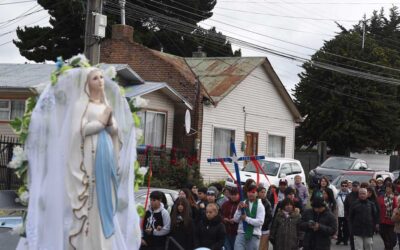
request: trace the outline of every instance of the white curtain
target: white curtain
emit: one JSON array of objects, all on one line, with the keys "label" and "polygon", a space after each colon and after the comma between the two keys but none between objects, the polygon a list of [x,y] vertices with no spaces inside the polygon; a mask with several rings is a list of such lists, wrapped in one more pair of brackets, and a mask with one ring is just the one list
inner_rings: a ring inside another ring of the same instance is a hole
[{"label": "white curtain", "polygon": [[151,145],[157,147],[161,146],[164,142],[165,119],[165,114],[147,111],[145,117],[145,144],[147,145]]},{"label": "white curtain", "polygon": [[231,140],[234,140],[234,131],[232,130],[218,128],[214,128],[214,132],[213,155],[215,157],[226,157],[230,156],[230,144]]},{"label": "white curtain", "polygon": [[268,156],[271,157],[284,157],[285,155],[285,137],[270,135],[268,137]]}]

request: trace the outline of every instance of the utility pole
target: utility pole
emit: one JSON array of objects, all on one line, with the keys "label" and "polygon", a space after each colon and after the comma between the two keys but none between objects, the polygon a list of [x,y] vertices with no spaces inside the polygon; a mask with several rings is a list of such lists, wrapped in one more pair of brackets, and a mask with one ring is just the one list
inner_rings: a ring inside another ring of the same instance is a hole
[{"label": "utility pole", "polygon": [[363,24],[362,29],[363,34],[362,35],[362,50],[364,50],[365,44],[365,37],[366,23],[367,19],[366,21],[366,15],[364,14]]},{"label": "utility pole", "polygon": [[106,26],[106,20],[104,25],[104,16],[101,15],[102,11],[103,0],[88,0],[87,3],[86,23],[85,30],[85,44],[84,53],[89,60],[92,65],[97,65],[100,61],[100,39],[105,36],[102,36],[102,30],[99,34],[99,26],[104,27]]}]

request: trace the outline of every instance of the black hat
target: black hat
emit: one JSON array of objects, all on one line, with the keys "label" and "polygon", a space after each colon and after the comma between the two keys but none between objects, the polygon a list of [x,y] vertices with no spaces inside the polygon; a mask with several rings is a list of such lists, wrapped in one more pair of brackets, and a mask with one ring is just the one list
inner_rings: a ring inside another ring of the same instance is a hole
[{"label": "black hat", "polygon": [[288,181],[285,179],[280,179],[279,183],[279,187],[281,185],[288,185]]},{"label": "black hat", "polygon": [[326,205],[324,199],[321,197],[315,197],[312,201],[311,206],[314,208],[318,208],[327,206]]},{"label": "black hat", "polygon": [[295,190],[291,187],[287,187],[284,192],[285,196],[287,196],[291,194],[295,194]]}]

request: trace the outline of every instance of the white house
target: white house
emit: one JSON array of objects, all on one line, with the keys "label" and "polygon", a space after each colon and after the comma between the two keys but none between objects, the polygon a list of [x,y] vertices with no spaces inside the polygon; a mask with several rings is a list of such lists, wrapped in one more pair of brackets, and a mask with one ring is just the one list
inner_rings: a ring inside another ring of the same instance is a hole
[{"label": "white house", "polygon": [[[279,78],[273,69],[267,58],[241,58],[185,58],[189,65],[207,91],[214,105],[210,102],[204,102],[201,145],[201,171],[206,182],[224,179],[228,175],[219,163],[208,164],[206,158],[225,157],[230,155],[230,142],[232,138],[235,142],[238,156],[247,155],[262,155],[274,157],[281,157],[294,158],[295,125],[301,121],[301,116]],[[230,165],[232,172],[234,166]]]}]

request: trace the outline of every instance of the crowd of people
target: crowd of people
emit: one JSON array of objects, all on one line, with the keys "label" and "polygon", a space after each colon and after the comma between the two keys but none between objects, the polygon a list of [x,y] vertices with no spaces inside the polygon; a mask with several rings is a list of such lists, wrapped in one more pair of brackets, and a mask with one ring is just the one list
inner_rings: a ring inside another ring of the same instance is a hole
[{"label": "crowd of people", "polygon": [[329,250],[331,245],[331,240],[336,240],[337,245],[343,244],[348,245],[350,249],[364,250],[373,249],[373,235],[379,232],[384,242],[385,250],[392,250],[398,242],[400,247],[400,209],[397,195],[400,191],[400,180],[393,181],[389,178],[371,179],[369,183],[342,181],[336,197],[330,187],[328,178],[322,177],[310,195],[299,174],[293,186],[288,186],[287,180],[281,179],[278,186],[270,185],[268,190],[251,179],[247,180],[243,187],[244,201],[240,201],[240,197],[237,188],[229,187],[223,187],[218,183],[211,184],[208,188],[204,187],[198,189],[194,186],[181,189],[178,197],[169,213],[165,206],[165,195],[159,191],[153,191],[150,195],[150,205],[146,212],[143,224],[143,233],[141,249],[164,249],[168,238],[169,249],[187,249],[206,248],[216,250],[224,249],[229,250],[268,250],[269,243],[273,244],[274,250],[290,250],[294,249],[313,250]]}]

